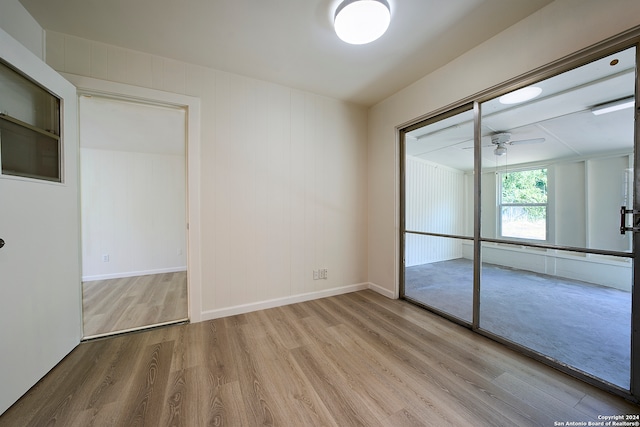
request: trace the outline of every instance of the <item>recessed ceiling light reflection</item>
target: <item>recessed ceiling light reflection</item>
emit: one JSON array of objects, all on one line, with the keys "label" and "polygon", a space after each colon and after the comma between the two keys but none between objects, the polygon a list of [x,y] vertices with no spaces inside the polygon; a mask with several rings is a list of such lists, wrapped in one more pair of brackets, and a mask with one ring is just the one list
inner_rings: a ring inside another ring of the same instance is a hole
[{"label": "recessed ceiling light reflection", "polygon": [[529,86],[509,93],[504,95],[499,98],[499,102],[506,105],[513,104],[521,103],[535,98],[541,94],[542,90],[541,88],[534,86]]},{"label": "recessed ceiling light reflection", "polygon": [[595,106],[590,111],[595,115],[600,115],[609,113],[629,108],[635,107],[635,99],[634,96],[622,99]]}]

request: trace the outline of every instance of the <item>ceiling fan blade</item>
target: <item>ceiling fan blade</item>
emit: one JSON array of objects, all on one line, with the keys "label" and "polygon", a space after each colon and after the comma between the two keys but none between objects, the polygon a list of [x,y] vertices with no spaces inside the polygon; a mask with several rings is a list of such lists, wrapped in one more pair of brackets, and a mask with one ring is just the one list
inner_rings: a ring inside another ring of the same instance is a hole
[{"label": "ceiling fan blade", "polygon": [[511,141],[506,144],[510,145],[519,145],[534,144],[541,143],[545,141],[545,138],[536,138],[532,139],[528,139]]},{"label": "ceiling fan blade", "polygon": [[[493,147],[495,146],[492,144],[488,144],[490,145],[483,145],[482,148]],[[472,146],[468,147],[462,147],[463,150],[473,149],[474,147],[475,146]]]}]

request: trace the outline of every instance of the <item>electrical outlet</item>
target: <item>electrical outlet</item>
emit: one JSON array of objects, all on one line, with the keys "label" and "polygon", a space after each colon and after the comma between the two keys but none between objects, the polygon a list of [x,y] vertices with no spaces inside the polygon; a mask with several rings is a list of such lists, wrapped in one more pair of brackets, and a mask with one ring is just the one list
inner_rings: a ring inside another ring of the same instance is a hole
[{"label": "electrical outlet", "polygon": [[110,260],[109,254],[103,254],[102,257],[102,261],[105,262],[109,262]]},{"label": "electrical outlet", "polygon": [[328,279],[328,269],[324,268],[323,270],[322,268],[322,279]]},{"label": "electrical outlet", "polygon": [[313,270],[313,278],[314,280],[318,280],[320,278],[319,275],[319,270]]},{"label": "electrical outlet", "polygon": [[180,248],[177,249],[177,254],[178,256],[182,255],[182,249]]}]

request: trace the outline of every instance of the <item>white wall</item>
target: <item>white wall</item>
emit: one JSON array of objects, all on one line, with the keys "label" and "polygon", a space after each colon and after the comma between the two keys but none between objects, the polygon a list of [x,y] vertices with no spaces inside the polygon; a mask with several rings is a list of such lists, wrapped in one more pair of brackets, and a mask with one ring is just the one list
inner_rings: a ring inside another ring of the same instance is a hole
[{"label": "white wall", "polygon": [[633,0],[617,0],[613,2],[596,0],[557,0],[549,5],[375,106],[369,112],[369,211],[369,281],[397,295],[399,274],[398,247],[399,220],[398,214],[399,187],[397,127],[440,108],[570,54],[640,24],[640,2]]},{"label": "white wall", "polygon": [[[408,155],[405,162],[405,176],[406,196],[405,200],[406,230],[458,235],[464,235],[464,224],[466,201],[464,183],[464,172],[433,163]],[[461,241],[453,239],[435,239],[424,236],[410,234],[405,237],[405,265],[410,266],[458,258],[462,256],[462,250]]]},{"label": "white wall", "polygon": [[583,247],[587,244],[586,229],[586,218],[587,214],[585,176],[585,161],[556,164],[549,176],[552,182],[567,183],[549,189],[549,198],[554,201],[555,207],[552,212],[553,219],[551,227],[556,240],[567,246]]},{"label": "white wall", "polygon": [[[273,84],[52,32],[47,32],[47,62],[59,71],[199,97],[202,109],[201,174],[202,318],[206,319],[311,297],[361,288],[367,280],[367,185],[366,110],[350,104]],[[328,280],[313,280],[312,270],[328,268]]]},{"label": "white wall", "polygon": [[633,164],[630,156],[617,156],[598,159],[592,159],[586,162],[585,172],[587,193],[586,208],[586,229],[587,243],[590,247],[594,247],[620,251],[631,251],[631,232],[622,235],[618,232],[620,224],[619,207],[625,204],[625,190],[625,173]]},{"label": "white wall", "polygon": [[29,50],[40,59],[43,59],[44,49],[43,50],[44,40],[44,33],[42,28],[36,21],[17,0],[0,0],[0,28],[3,30]]},{"label": "white wall", "polygon": [[[486,243],[482,245],[482,263],[494,264],[537,273],[551,275],[573,280],[577,280],[630,292],[632,287],[632,271],[631,260],[626,258],[615,258],[589,254],[569,253],[560,251],[500,244]],[[473,259],[473,244],[465,242],[463,246],[463,258]]]},{"label": "white wall", "polygon": [[[153,153],[141,153],[124,151],[81,148],[81,188],[83,281],[87,281],[186,270],[186,228],[185,159],[184,155]],[[108,255],[108,263],[102,260],[103,255]]]},{"label": "white wall", "polygon": [[80,120],[82,237],[83,280],[88,281],[186,270],[187,199],[186,194],[186,110],[164,104],[158,105],[84,94],[79,98]]}]

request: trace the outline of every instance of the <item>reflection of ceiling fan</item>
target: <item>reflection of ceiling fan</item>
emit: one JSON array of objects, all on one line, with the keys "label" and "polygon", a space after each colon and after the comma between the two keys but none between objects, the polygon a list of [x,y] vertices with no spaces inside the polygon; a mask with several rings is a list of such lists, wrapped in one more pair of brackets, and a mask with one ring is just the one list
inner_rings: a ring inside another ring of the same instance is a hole
[{"label": "reflection of ceiling fan", "polygon": [[[493,151],[496,156],[501,156],[507,153],[507,146],[516,145],[520,145],[541,143],[545,141],[545,138],[540,138],[517,140],[511,141],[511,134],[508,132],[498,132],[491,135],[491,145],[486,145],[482,147],[495,147]],[[473,149],[473,147],[463,147],[463,149]]]},{"label": "reflection of ceiling fan", "polygon": [[545,141],[545,138],[537,138],[531,139],[517,140],[511,141],[511,134],[507,132],[499,132],[491,135],[491,144],[495,147],[493,152],[497,156],[501,156],[507,153],[507,146],[515,145],[519,145],[541,143]]}]

